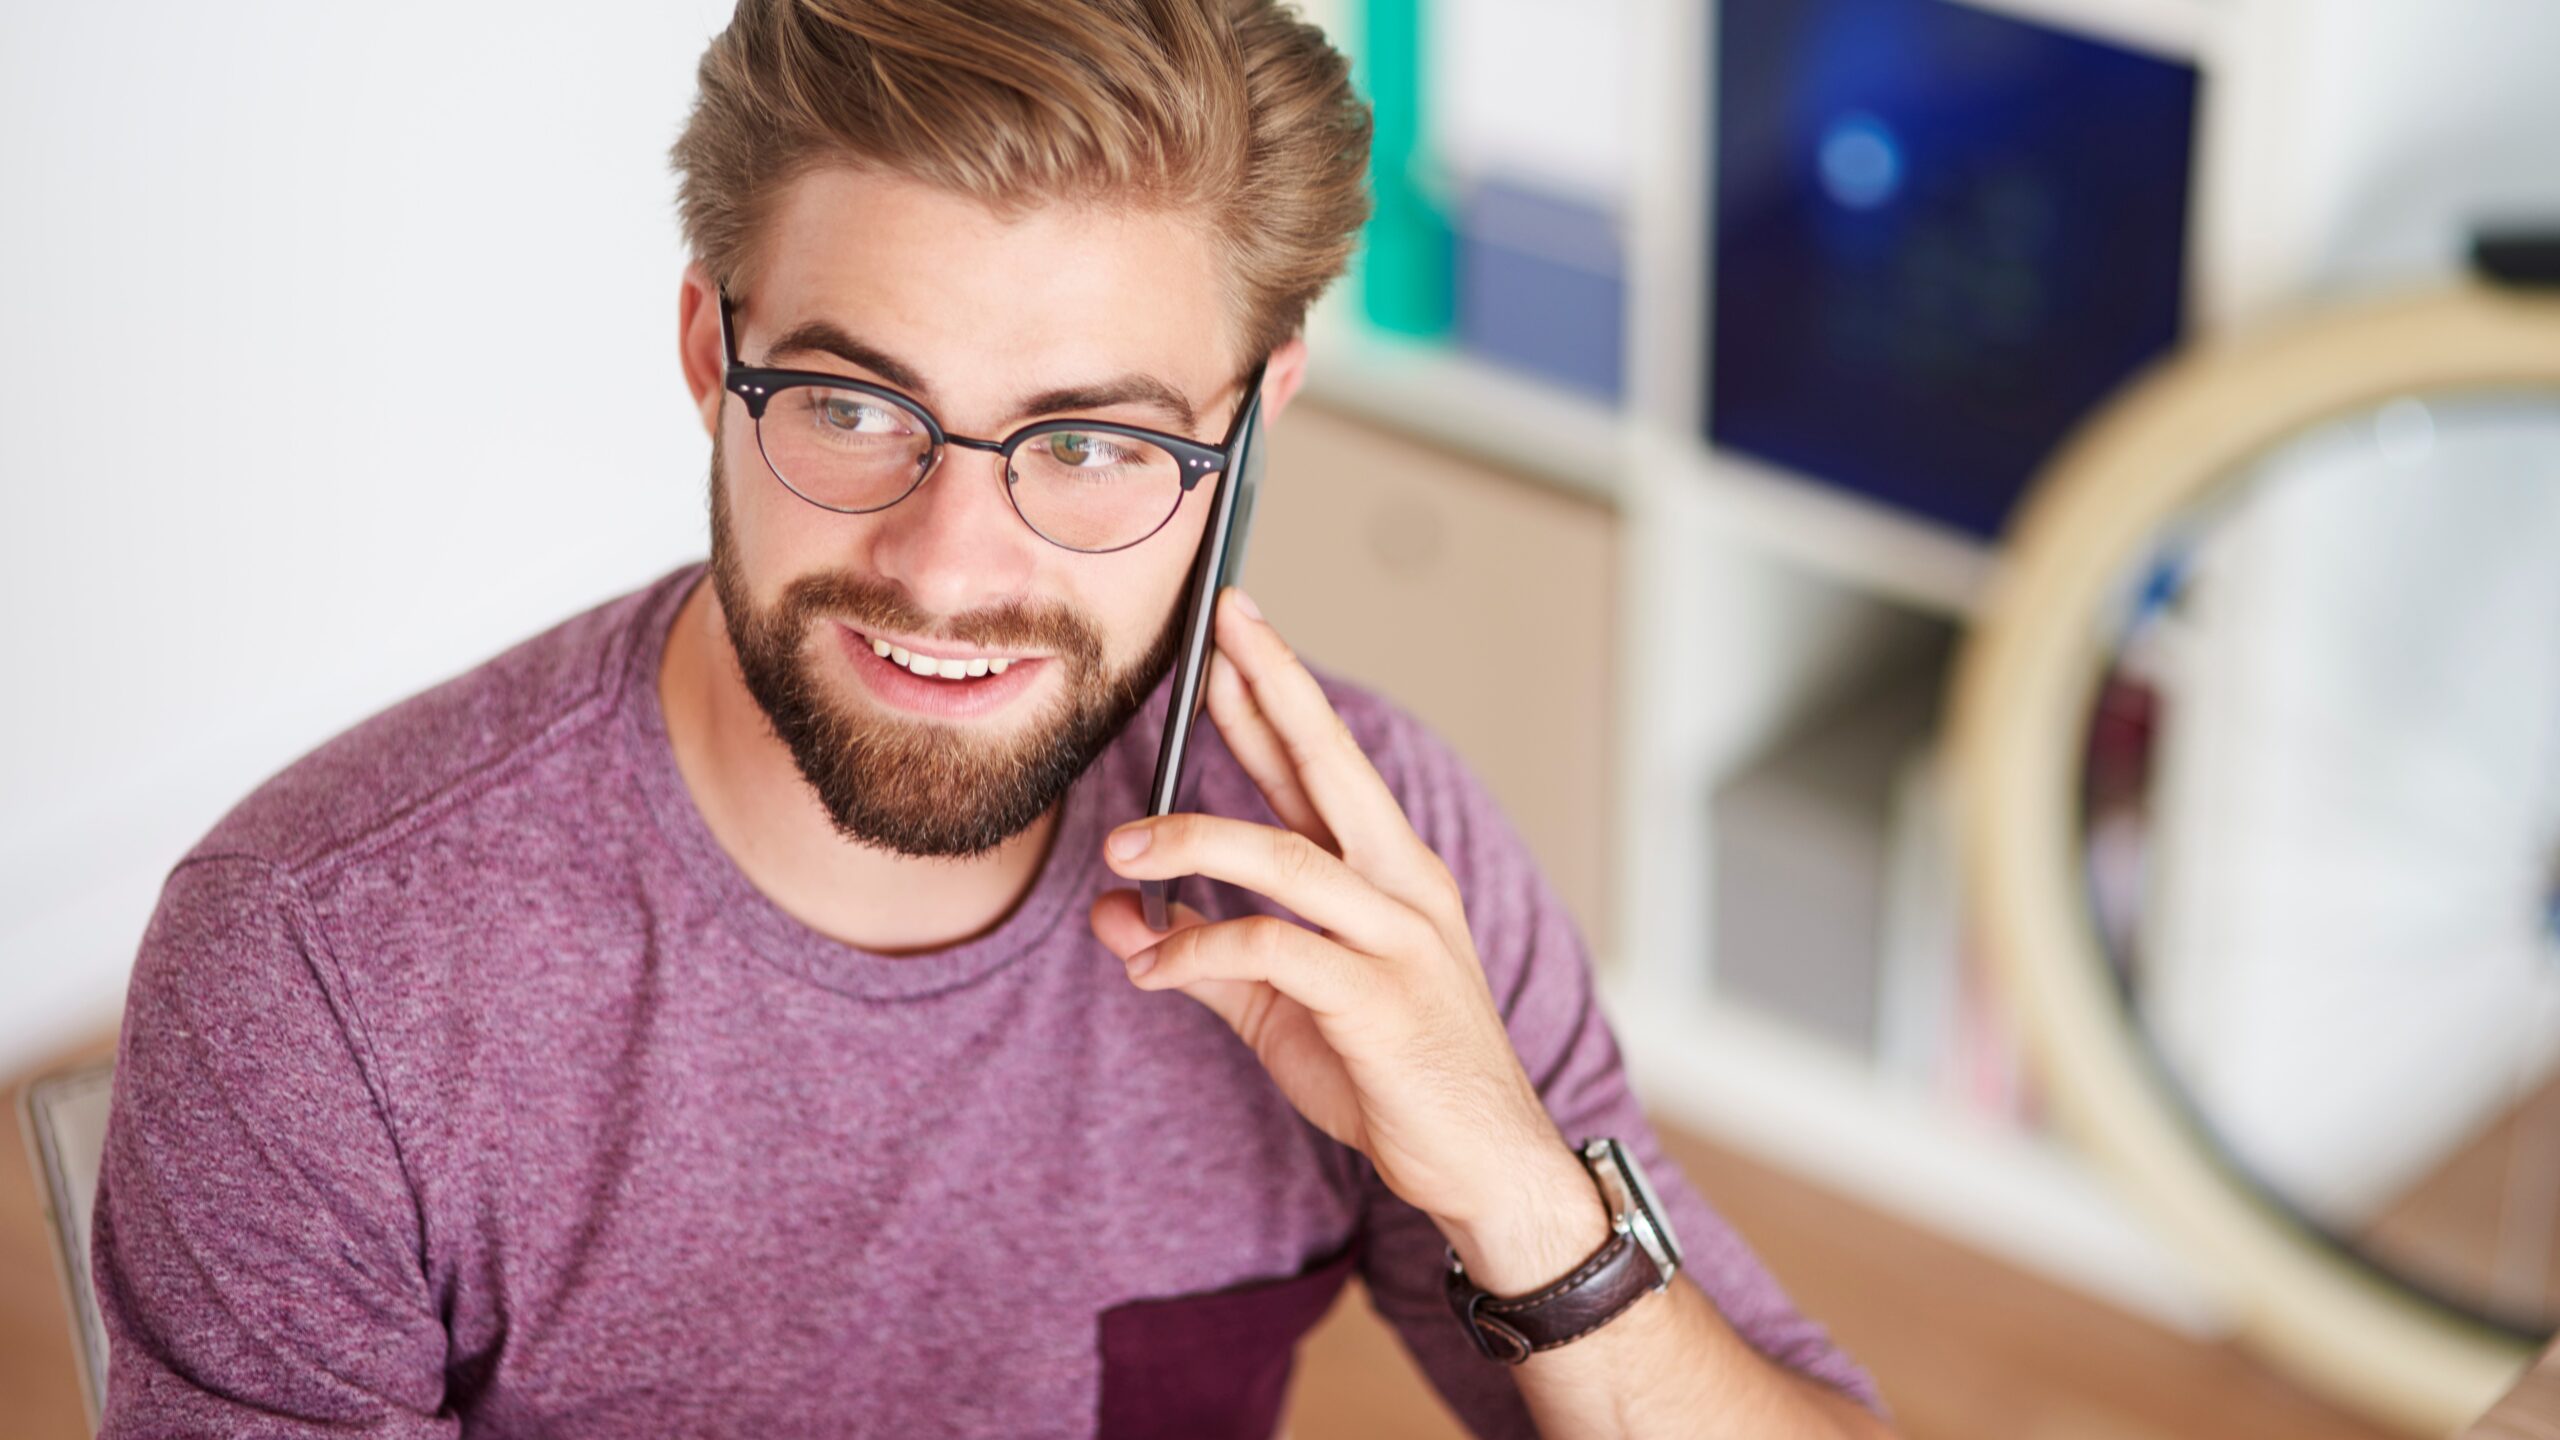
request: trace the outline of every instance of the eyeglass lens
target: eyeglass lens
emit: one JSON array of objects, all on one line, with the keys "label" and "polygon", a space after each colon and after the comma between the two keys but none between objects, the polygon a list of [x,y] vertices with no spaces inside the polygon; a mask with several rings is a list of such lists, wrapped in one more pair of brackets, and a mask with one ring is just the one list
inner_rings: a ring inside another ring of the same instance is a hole
[{"label": "eyeglass lens", "polygon": [[[857,513],[888,506],[912,490],[933,459],[932,432],[924,417],[903,404],[867,392],[803,384],[779,390],[770,397],[758,426],[759,444],[776,475],[795,493],[826,508]],[[1170,517],[1182,497],[1182,467],[1173,453],[1141,438],[1096,429],[1043,430],[1020,440],[1008,458],[1007,483],[1017,510],[1036,531],[1056,543],[1081,550],[1111,549],[1147,537]]]}]

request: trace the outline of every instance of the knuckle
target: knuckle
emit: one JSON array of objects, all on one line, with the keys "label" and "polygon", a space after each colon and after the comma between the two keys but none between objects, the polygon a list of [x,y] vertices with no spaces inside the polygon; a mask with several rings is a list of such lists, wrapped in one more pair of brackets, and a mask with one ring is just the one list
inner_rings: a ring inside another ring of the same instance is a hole
[{"label": "knuckle", "polygon": [[1423,852],[1425,858],[1417,864],[1418,909],[1434,922],[1464,926],[1466,921],[1465,897],[1452,869],[1440,856],[1426,848]]},{"label": "knuckle", "polygon": [[1424,868],[1427,880],[1437,898],[1454,905],[1463,904],[1463,894],[1452,867],[1436,852],[1425,847],[1424,853],[1427,858]]},{"label": "knuckle", "polygon": [[1401,911],[1398,923],[1403,948],[1408,954],[1427,955],[1445,948],[1446,942],[1439,925],[1429,916],[1419,911],[1407,909]]},{"label": "knuckle", "polygon": [[1305,836],[1295,831],[1279,830],[1274,832],[1272,861],[1275,871],[1283,880],[1293,882],[1307,879],[1315,873],[1322,857],[1317,847]]},{"label": "knuckle", "polygon": [[1283,732],[1282,743],[1294,770],[1303,771],[1320,762],[1323,758],[1322,747],[1309,742],[1302,731],[1291,728]]},{"label": "knuckle", "polygon": [[1284,960],[1291,947],[1296,927],[1276,916],[1260,915],[1251,919],[1241,940],[1246,955],[1257,969],[1266,973],[1277,968]]},{"label": "knuckle", "polygon": [[1365,751],[1358,737],[1349,724],[1339,713],[1335,712],[1333,716],[1333,731],[1336,744],[1351,753],[1365,757]]}]

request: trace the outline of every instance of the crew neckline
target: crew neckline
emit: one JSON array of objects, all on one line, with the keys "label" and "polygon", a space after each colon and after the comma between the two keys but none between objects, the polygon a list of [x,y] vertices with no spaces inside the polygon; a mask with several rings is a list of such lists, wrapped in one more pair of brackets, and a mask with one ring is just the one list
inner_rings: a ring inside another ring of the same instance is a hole
[{"label": "crew neckline", "polygon": [[[887,1000],[922,998],[987,978],[1038,946],[1066,919],[1070,900],[1098,893],[1093,882],[1100,867],[1101,793],[1123,790],[1096,773],[1121,762],[1117,737],[1069,789],[1049,852],[1029,891],[992,930],[939,951],[890,955],[846,943],[812,929],[755,886],[708,828],[676,763],[657,681],[673,621],[709,567],[695,560],[659,580],[640,608],[637,631],[620,684],[633,775],[661,833],[720,923],[774,966],[828,989],[858,997]],[[1160,694],[1131,719],[1135,726],[1163,708]]]}]

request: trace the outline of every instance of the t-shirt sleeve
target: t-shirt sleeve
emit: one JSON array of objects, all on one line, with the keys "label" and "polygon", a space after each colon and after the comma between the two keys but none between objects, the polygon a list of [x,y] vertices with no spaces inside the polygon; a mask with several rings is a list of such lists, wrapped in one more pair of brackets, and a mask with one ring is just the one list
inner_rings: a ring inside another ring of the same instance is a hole
[{"label": "t-shirt sleeve", "polygon": [[[1463,893],[1471,932],[1515,1048],[1567,1142],[1608,1134],[1620,1140],[1643,1166],[1681,1241],[1685,1262],[1674,1282],[1698,1285],[1739,1335],[1765,1356],[1883,1412],[1873,1381],[1814,1322],[1798,1312],[1766,1269],[1666,1156],[1627,1079],[1618,1046],[1598,1002],[1592,964],[1581,932],[1497,802],[1452,750],[1418,722],[1406,717],[1386,731],[1386,754],[1374,756],[1423,837],[1451,868]],[[1475,1435],[1491,1440],[1537,1435],[1509,1368],[1476,1353],[1443,1299],[1444,1239],[1428,1217],[1387,1190],[1364,1161],[1364,1276],[1374,1308],[1395,1328],[1426,1376]]]},{"label": "t-shirt sleeve", "polygon": [[92,1268],[111,1353],[102,1436],[181,1434],[454,1436],[459,1423],[443,1410],[447,1338],[423,1268],[419,1210],[362,1058],[361,1032],[296,885],[261,861],[231,857],[185,861],[168,878],[138,954],[128,993],[95,1209]]}]

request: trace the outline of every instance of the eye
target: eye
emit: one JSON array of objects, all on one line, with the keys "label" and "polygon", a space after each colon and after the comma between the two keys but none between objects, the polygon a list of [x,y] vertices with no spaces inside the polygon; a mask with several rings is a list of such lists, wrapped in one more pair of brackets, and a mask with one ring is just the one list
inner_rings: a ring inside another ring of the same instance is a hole
[{"label": "eye", "polygon": [[1104,436],[1085,432],[1062,432],[1051,433],[1042,439],[1050,458],[1062,464],[1079,468],[1103,468],[1125,458],[1125,451]]},{"label": "eye", "polygon": [[816,405],[820,422],[831,429],[850,434],[900,434],[907,429],[906,419],[898,409],[850,396],[829,394],[821,397]]}]

